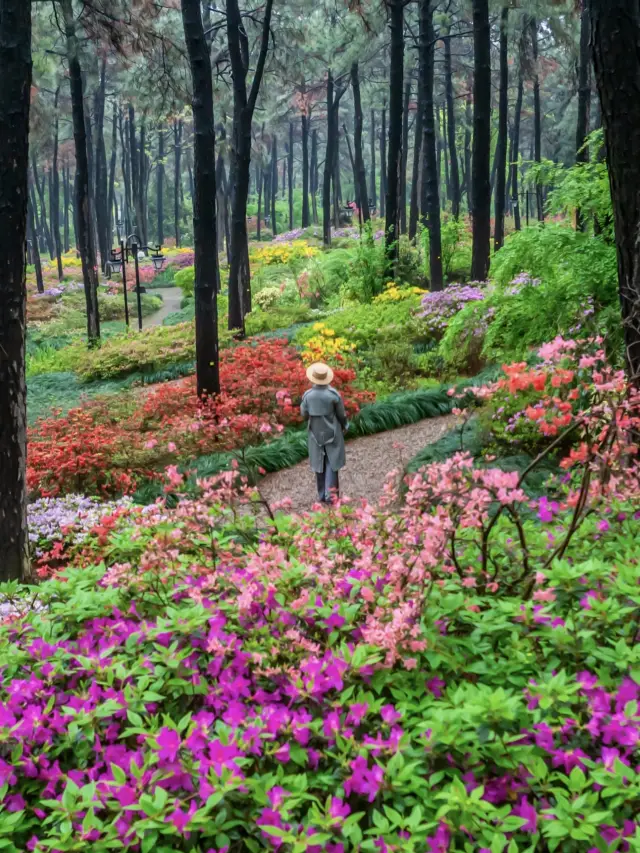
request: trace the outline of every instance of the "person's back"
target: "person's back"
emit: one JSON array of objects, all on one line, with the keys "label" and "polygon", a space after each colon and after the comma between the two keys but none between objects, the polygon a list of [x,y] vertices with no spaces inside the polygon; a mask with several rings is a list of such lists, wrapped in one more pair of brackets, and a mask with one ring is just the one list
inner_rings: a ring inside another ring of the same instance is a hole
[{"label": "person's back", "polygon": [[304,394],[301,407],[302,416],[309,421],[309,457],[312,470],[316,473],[319,501],[328,502],[332,492],[338,494],[338,471],[345,465],[345,450],[343,434],[347,427],[346,414],[341,396],[330,384],[334,373],[325,365],[320,363],[311,366],[307,372],[308,377],[314,386]]}]

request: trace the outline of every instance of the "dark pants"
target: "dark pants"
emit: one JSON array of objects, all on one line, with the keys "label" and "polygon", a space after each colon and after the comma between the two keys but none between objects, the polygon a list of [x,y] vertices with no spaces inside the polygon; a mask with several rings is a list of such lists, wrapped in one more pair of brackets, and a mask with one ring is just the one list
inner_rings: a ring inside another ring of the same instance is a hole
[{"label": "dark pants", "polygon": [[333,470],[330,465],[326,453],[324,454],[324,469],[322,473],[316,473],[318,497],[319,502],[330,503],[333,498],[339,497],[339,479],[338,472]]}]

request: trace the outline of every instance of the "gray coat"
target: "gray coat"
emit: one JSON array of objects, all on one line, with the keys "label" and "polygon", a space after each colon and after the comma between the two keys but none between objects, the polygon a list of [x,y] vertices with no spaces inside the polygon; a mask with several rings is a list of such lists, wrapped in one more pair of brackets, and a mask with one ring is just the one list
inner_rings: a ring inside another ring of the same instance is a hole
[{"label": "gray coat", "polygon": [[335,472],[345,466],[345,445],[343,432],[348,425],[343,401],[339,393],[330,386],[314,386],[303,395],[301,407],[302,416],[309,421],[308,440],[310,465],[313,471],[321,474],[324,469],[324,453],[326,452],[329,464]]}]

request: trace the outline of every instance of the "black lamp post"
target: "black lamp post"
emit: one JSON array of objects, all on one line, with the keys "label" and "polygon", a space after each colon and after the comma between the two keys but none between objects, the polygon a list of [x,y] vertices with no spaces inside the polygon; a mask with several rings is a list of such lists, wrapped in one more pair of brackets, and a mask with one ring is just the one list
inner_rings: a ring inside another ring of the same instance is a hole
[{"label": "black lamp post", "polygon": [[130,250],[133,256],[134,262],[136,285],[135,289],[137,301],[138,321],[138,325],[139,331],[142,331],[142,313],[141,296],[142,290],[140,285],[139,264],[138,254],[140,247],[140,238],[135,234],[131,234],[127,239],[127,244],[130,245]]},{"label": "black lamp post", "polygon": [[[146,290],[140,283],[139,259],[138,255],[139,251],[148,252],[150,247],[142,246],[139,236],[133,233],[126,240],[120,242],[120,252],[116,249],[111,250],[109,260],[107,264],[107,277],[110,277],[112,271],[121,272],[123,285],[126,324],[129,328],[129,316],[126,274],[126,265],[133,256],[136,285],[134,289],[137,301],[138,325],[139,331],[143,330],[141,296]],[[159,272],[163,269],[166,259],[163,255],[161,246],[157,245],[152,251],[151,259],[155,270]]]},{"label": "black lamp post", "polygon": [[150,256],[154,266],[154,269],[158,272],[162,271],[165,263],[165,258],[162,254],[162,248],[159,244],[155,249],[155,253]]}]

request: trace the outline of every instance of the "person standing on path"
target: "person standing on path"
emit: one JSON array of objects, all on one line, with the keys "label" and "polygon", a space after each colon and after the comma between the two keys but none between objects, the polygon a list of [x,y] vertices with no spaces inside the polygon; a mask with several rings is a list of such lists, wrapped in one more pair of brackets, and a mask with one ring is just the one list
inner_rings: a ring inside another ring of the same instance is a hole
[{"label": "person standing on path", "polygon": [[318,500],[323,503],[330,503],[333,498],[339,498],[339,470],[345,466],[345,446],[344,435],[348,426],[344,404],[341,395],[330,385],[334,375],[332,369],[324,363],[319,362],[311,365],[307,370],[307,377],[313,386],[303,396],[301,407],[302,416],[308,421],[308,443],[310,464],[317,481]]}]

